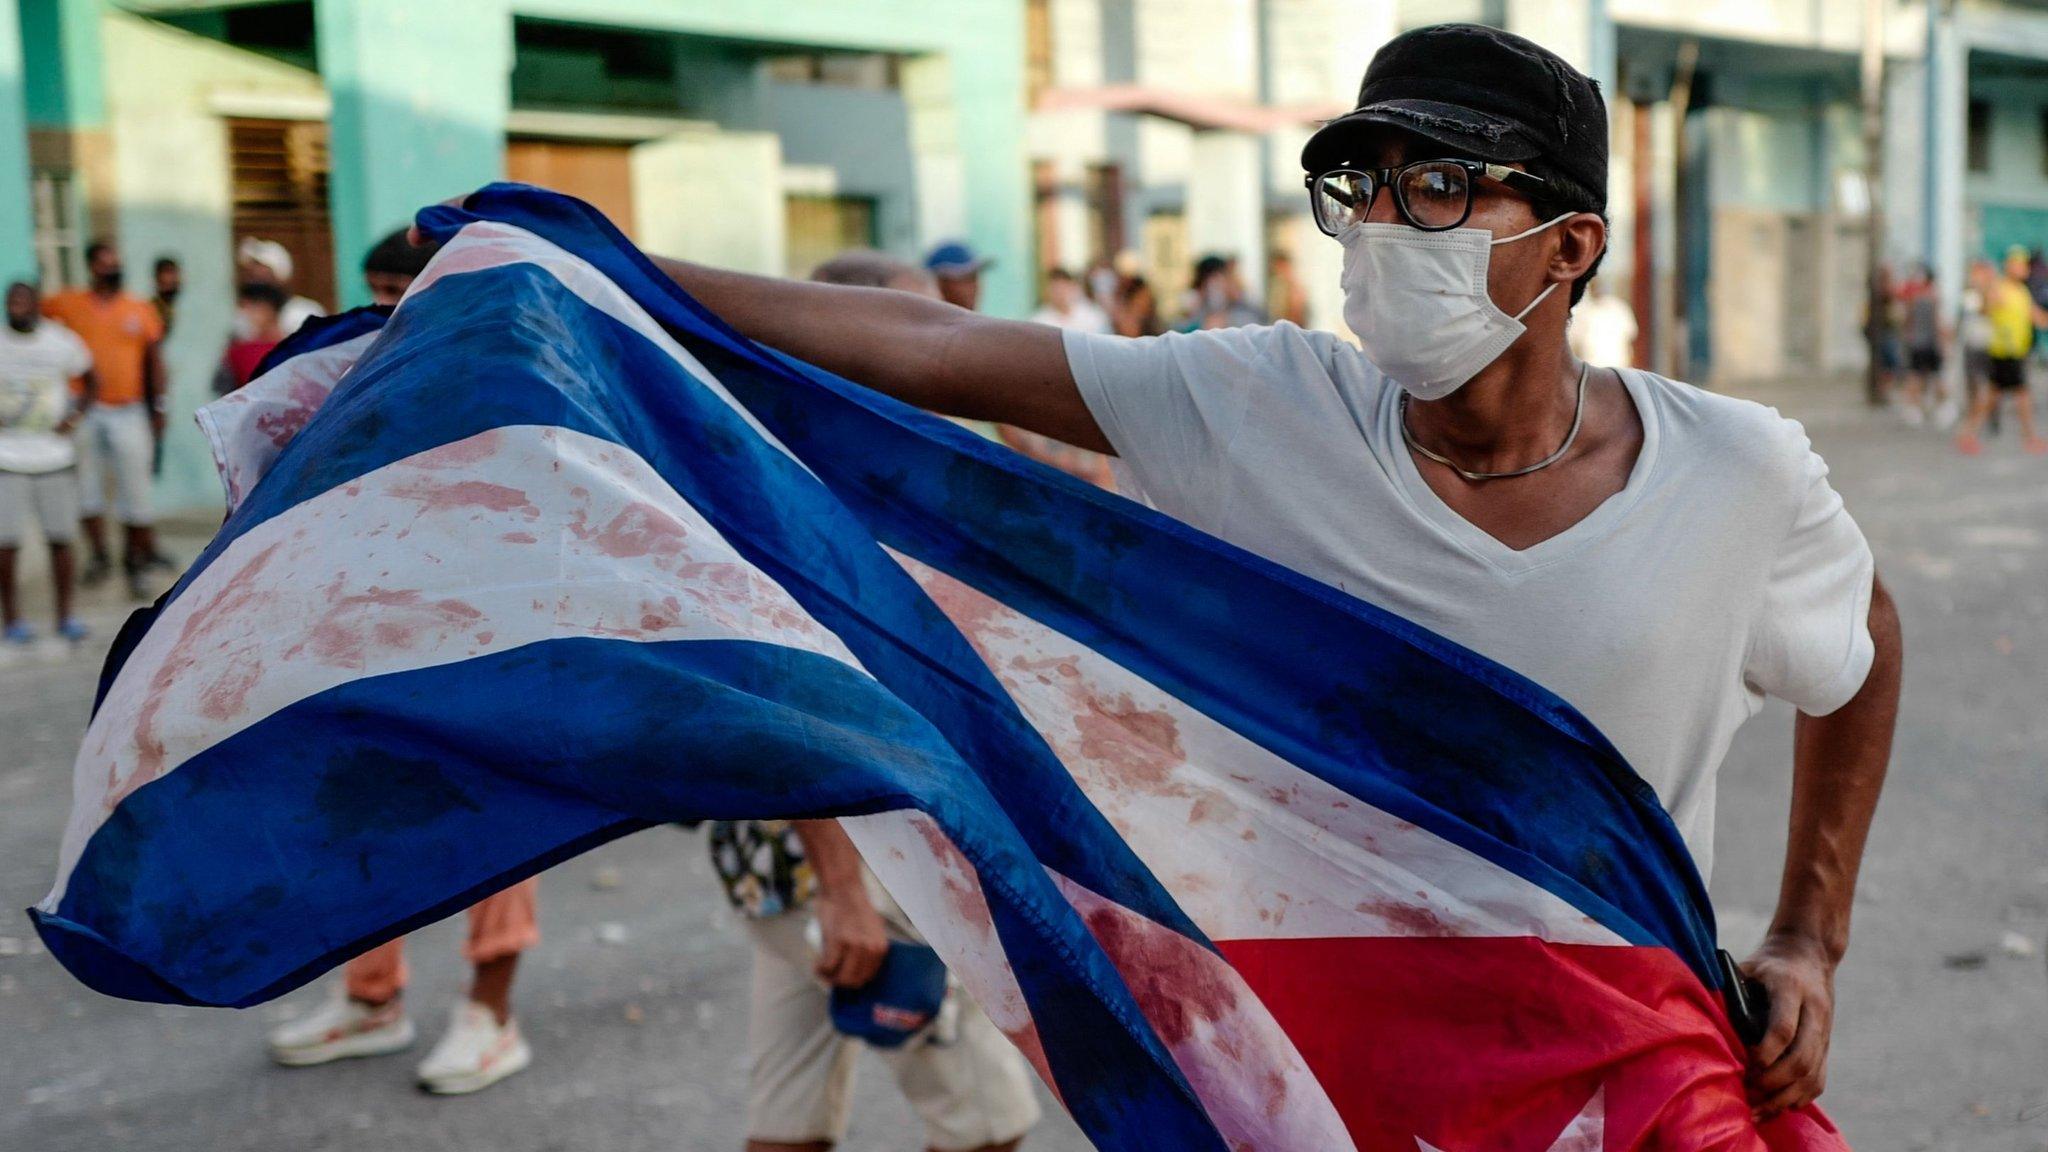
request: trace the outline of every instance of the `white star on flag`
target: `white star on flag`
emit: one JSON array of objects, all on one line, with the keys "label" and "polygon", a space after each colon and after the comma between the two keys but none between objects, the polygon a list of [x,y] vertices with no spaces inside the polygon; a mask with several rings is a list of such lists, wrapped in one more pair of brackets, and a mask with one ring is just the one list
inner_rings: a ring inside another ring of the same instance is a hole
[{"label": "white star on flag", "polygon": [[[1604,1139],[1604,1087],[1598,1088],[1579,1113],[1568,1122],[1546,1152],[1601,1152]],[[1417,1136],[1416,1141],[1420,1152],[1445,1152]]]}]

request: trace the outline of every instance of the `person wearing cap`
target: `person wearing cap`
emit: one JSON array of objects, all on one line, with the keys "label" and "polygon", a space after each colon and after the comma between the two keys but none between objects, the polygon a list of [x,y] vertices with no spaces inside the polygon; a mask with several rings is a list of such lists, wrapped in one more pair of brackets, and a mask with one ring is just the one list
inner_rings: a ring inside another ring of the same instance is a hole
[{"label": "person wearing cap", "polygon": [[954,240],[940,243],[931,250],[925,261],[925,267],[936,279],[942,300],[972,312],[978,308],[982,273],[992,266],[993,261],[980,256],[966,242]]},{"label": "person wearing cap", "polygon": [[280,316],[280,325],[284,334],[288,336],[294,333],[310,318],[325,315],[325,309],[315,300],[290,293],[294,263],[289,251],[277,242],[252,236],[244,238],[237,248],[237,270],[240,284],[272,284],[287,294],[287,302]]},{"label": "person wearing cap", "polygon": [[1597,85],[1554,54],[1521,37],[1475,25],[1436,25],[1394,37],[1371,60],[1354,111],[1320,128],[1302,154],[1310,205],[1322,230],[1343,247],[1344,319],[1359,343],[1285,323],[1125,339],[989,318],[904,295],[797,283],[665,260],[668,276],[748,337],[925,409],[1006,423],[1118,457],[1120,488],[1205,531],[1393,612],[1527,676],[1576,707],[1607,735],[1666,809],[1704,878],[1712,864],[1716,773],[1737,729],[1773,695],[1798,708],[1785,865],[1778,907],[1745,971],[1769,990],[1769,1031],[1752,1050],[1749,1090],[1760,1117],[1811,1102],[1825,1086],[1835,970],[1847,946],[1855,881],[1889,757],[1903,659],[1897,614],[1875,571],[1871,552],[1800,426],[1772,410],[1635,370],[1579,362],[1566,345],[1568,317],[1606,252],[1607,116]]}]

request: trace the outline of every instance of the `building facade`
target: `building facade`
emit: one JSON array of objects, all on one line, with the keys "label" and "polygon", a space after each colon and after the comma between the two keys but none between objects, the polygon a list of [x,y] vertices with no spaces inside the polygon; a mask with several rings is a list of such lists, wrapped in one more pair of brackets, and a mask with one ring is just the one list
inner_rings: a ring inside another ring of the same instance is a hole
[{"label": "building facade", "polygon": [[[941,238],[964,237],[995,258],[984,306],[1002,315],[1027,313],[1045,272],[1133,253],[1169,305],[1202,254],[1234,256],[1255,296],[1276,253],[1293,258],[1316,326],[1341,328],[1340,250],[1309,222],[1297,154],[1317,122],[1348,107],[1372,50],[1401,30],[1453,18],[1500,25],[1545,43],[1602,81],[1611,112],[1610,248],[1599,287],[1631,301],[1640,321],[1637,363],[1708,384],[1853,372],[1864,363],[1863,305],[1873,204],[1881,206],[1883,253],[1897,265],[1926,261],[1952,304],[1970,257],[2048,244],[2048,6],[1987,0],[783,0],[437,0],[0,0],[0,238],[14,274],[77,283],[90,236],[116,237],[140,289],[157,255],[182,261],[188,286],[169,347],[175,409],[163,480],[166,506],[205,506],[218,498],[205,452],[185,415],[202,402],[230,317],[235,239],[265,235],[293,251],[299,291],[337,307],[361,302],[361,255],[420,206],[507,175],[583,195],[649,250],[750,270],[799,275],[840,248],[865,244],[913,257]],[[1858,90],[1866,18],[1885,58],[1878,180],[1871,183]]]},{"label": "building facade", "polygon": [[940,239],[963,236],[995,259],[984,298],[991,311],[1021,315],[1030,305],[1021,7],[1019,0],[785,0],[769,6],[708,0],[304,0],[282,3],[74,0],[0,0],[0,241],[12,262],[7,275],[78,283],[89,237],[112,236],[123,248],[133,290],[147,291],[150,264],[162,254],[181,260],[187,283],[169,350],[173,410],[160,495],[167,508],[218,502],[207,454],[187,416],[204,400],[231,316],[235,240],[252,234],[280,241],[294,254],[296,290],[336,307],[365,302],[359,263],[367,249],[423,206],[506,176],[554,186],[591,200],[648,250],[759,272],[800,274],[839,248],[865,244],[913,257]]}]

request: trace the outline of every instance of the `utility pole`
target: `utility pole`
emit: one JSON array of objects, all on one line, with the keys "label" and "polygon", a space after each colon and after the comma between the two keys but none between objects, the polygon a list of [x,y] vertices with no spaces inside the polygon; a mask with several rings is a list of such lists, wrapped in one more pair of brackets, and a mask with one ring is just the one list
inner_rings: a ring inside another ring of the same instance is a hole
[{"label": "utility pole", "polygon": [[[1866,331],[1874,335],[1890,302],[1883,290],[1880,272],[1885,256],[1883,180],[1883,121],[1885,106],[1884,75],[1883,0],[1864,0],[1860,68],[1862,133],[1865,156],[1866,216]],[[1872,339],[1866,375],[1866,400],[1873,405],[1883,402],[1881,384],[1882,372],[1876,341]]]}]

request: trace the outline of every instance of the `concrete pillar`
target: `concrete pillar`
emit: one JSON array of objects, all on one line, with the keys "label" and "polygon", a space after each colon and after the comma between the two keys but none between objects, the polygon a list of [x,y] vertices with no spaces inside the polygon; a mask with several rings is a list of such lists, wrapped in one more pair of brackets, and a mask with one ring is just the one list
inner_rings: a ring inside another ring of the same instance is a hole
[{"label": "concrete pillar", "polygon": [[1190,170],[1197,175],[1188,182],[1186,212],[1190,253],[1195,260],[1213,252],[1236,258],[1248,289],[1258,294],[1265,274],[1265,201],[1261,168],[1262,142],[1259,137],[1224,131],[1197,131],[1192,140]]},{"label": "concrete pillar", "polygon": [[[1027,315],[1034,303],[1030,229],[1030,180],[1026,149],[1026,114],[1022,99],[1022,52],[990,51],[975,54],[971,68],[939,53],[906,60],[901,75],[916,173],[921,239],[926,245],[950,236],[964,237],[996,264],[984,275],[982,311],[1015,318]],[[1015,23],[995,43],[1022,43],[1021,4],[1014,9]]]},{"label": "concrete pillar", "polygon": [[6,253],[6,261],[0,265],[0,277],[7,281],[17,278],[36,279],[32,206],[30,200],[25,86],[22,41],[15,5],[0,2],[0,253]]},{"label": "concrete pillar", "polygon": [[1936,274],[1944,316],[1954,316],[1963,286],[1969,253],[1965,249],[1965,172],[1967,161],[1968,47],[1957,26],[1961,14],[1937,21],[1930,39],[1926,142],[1927,198],[1925,249]]},{"label": "concrete pillar", "polygon": [[339,295],[350,306],[368,301],[356,269],[365,251],[387,232],[408,222],[417,209],[501,178],[513,48],[511,18],[504,0],[317,0],[315,14],[319,68],[332,100],[330,194]]}]

